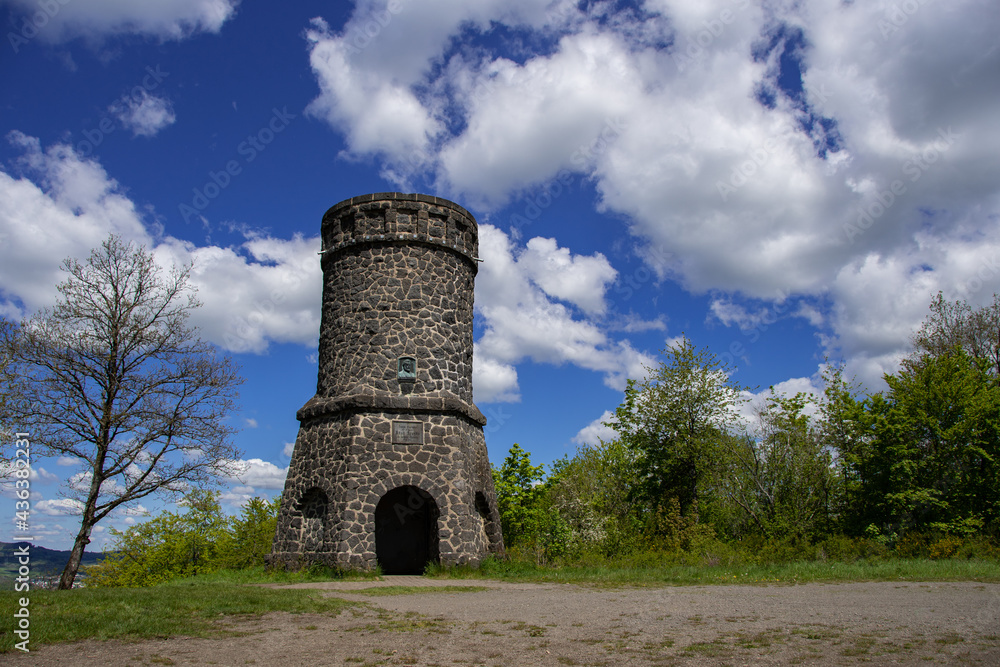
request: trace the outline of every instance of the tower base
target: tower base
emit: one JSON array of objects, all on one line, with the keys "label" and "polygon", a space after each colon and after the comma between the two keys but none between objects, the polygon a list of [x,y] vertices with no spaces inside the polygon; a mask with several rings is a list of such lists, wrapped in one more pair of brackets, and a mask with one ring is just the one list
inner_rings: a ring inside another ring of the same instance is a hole
[{"label": "tower base", "polygon": [[295,569],[314,564],[354,570],[374,570],[378,565],[385,574],[420,574],[428,563],[477,565],[486,555],[504,553],[499,518],[483,432],[484,419],[478,409],[453,399],[395,396],[356,395],[346,399],[313,399],[299,412],[300,428],[282,498],[275,543],[267,562],[272,567]]}]

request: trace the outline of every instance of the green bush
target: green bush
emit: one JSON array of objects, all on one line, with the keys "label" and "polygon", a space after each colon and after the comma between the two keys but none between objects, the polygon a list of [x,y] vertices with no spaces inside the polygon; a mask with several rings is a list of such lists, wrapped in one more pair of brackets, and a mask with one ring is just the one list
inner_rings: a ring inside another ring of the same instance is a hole
[{"label": "green bush", "polygon": [[89,585],[103,587],[141,587],[154,585],[182,577],[194,576],[222,570],[237,570],[263,565],[276,529],[278,502],[255,498],[246,504],[240,516],[229,517],[222,512],[216,493],[196,491],[185,496],[182,502],[188,508],[182,513],[166,512],[124,531],[110,530],[116,541],[113,549],[101,562],[86,569]]},{"label": "green bush", "polygon": [[821,540],[815,546],[816,550],[815,559],[822,561],[829,560],[838,562],[851,563],[861,560],[878,560],[886,558],[889,554],[889,549],[884,543],[874,539],[852,537],[844,535],[834,535]]}]

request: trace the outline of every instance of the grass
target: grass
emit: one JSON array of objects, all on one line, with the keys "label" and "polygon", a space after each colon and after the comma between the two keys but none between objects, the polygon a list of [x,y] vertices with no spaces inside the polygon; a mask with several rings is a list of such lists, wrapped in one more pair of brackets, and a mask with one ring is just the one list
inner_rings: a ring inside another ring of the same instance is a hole
[{"label": "grass", "polygon": [[744,584],[759,585],[822,582],[897,581],[965,581],[1000,582],[1000,561],[975,559],[961,560],[898,559],[868,562],[858,561],[852,563],[815,561],[750,565],[635,567],[593,566],[540,566],[524,562],[487,560],[480,569],[461,567],[450,568],[430,567],[427,575],[439,578],[468,579],[486,578],[526,582],[546,582],[617,586]]},{"label": "grass", "polygon": [[161,585],[182,585],[189,583],[263,584],[268,583],[299,583],[337,580],[342,581],[374,581],[380,577],[380,572],[356,572],[323,567],[306,568],[298,571],[266,570],[263,565],[239,570],[220,570],[181,579],[176,579]]},{"label": "grass", "polygon": [[[147,588],[98,588],[67,591],[33,591],[27,595],[30,599],[30,646],[87,639],[125,639],[162,638],[177,635],[206,637],[233,634],[224,621],[226,617],[259,615],[276,611],[295,613],[336,613],[353,604],[342,599],[323,597],[317,591],[262,588],[198,577]],[[0,653],[11,651],[18,639],[10,632],[10,621],[4,623],[0,641]],[[2,592],[0,597],[3,609],[14,609],[15,601],[25,593]]]},{"label": "grass", "polygon": [[468,585],[470,586],[384,586],[359,589],[348,591],[350,593],[375,597],[416,594],[478,592],[489,590],[489,587],[483,586]]}]

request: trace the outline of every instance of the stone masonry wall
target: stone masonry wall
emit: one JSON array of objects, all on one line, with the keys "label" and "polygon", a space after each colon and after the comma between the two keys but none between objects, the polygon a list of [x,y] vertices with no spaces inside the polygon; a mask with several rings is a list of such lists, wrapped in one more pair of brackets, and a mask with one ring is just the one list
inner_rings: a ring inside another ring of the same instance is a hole
[{"label": "stone masonry wall", "polygon": [[[331,208],[324,217],[322,230],[324,285],[323,318],[320,335],[320,367],[317,396],[339,396],[356,393],[397,394],[403,391],[416,395],[453,396],[471,404],[474,277],[477,271],[478,236],[474,219],[464,209],[445,200],[419,195],[394,195],[398,197],[421,197],[421,200],[355,198]],[[396,379],[396,360],[405,355],[417,359],[417,379],[414,385],[401,386]]]},{"label": "stone masonry wall", "polygon": [[[391,193],[356,197],[330,208],[322,225],[324,286],[317,393],[298,413],[301,425],[286,480],[270,564],[292,568],[313,562],[366,570],[377,565],[375,515],[379,500],[398,487],[417,487],[393,510],[402,516],[432,503],[435,517],[433,557],[446,564],[477,563],[488,553],[503,554],[503,544],[483,430],[486,420],[472,402],[472,310],[478,246],[476,221],[462,207],[436,197]],[[398,376],[400,357],[416,359],[415,377],[408,381]],[[393,422],[406,422],[407,438],[393,440]]]},{"label": "stone masonry wall", "polygon": [[[369,569],[375,566],[374,518],[377,502],[388,490],[405,485],[417,486],[430,494],[441,516],[438,535],[441,563],[475,563],[488,553],[495,552],[490,543],[490,524],[499,525],[488,516],[483,517],[476,505],[476,491],[484,492],[488,506],[496,506],[489,471],[477,457],[476,437],[483,431],[462,416],[363,412],[316,420],[300,428],[284,496],[301,499],[312,489],[320,489],[329,500],[329,511],[319,522],[305,517],[301,503],[283,502],[279,518],[278,538],[273,552],[292,555],[292,560],[312,561],[324,553],[331,557],[317,559],[341,567]],[[390,421],[402,419],[423,422],[429,445],[401,445],[388,442]]]}]

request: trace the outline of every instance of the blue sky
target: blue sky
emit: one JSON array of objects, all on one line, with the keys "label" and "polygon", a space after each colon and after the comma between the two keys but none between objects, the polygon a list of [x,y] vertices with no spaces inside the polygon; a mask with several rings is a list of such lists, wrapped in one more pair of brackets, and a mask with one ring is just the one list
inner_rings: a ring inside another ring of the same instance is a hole
[{"label": "blue sky", "polygon": [[[318,225],[326,208],[356,194],[394,190],[437,194],[468,207],[480,223],[482,265],[477,279],[474,382],[477,403],[490,420],[486,433],[491,459],[497,465],[515,441],[546,464],[603,435],[601,416],[619,404],[626,378],[636,378],[681,333],[737,365],[735,379],[751,388],[816,391],[824,358],[842,360],[861,382],[877,391],[883,373],[895,370],[934,293],[986,304],[1000,285],[1000,112],[1000,17],[990,1],[902,2],[659,0],[633,3],[527,0],[377,0],[348,3],[241,3],[236,0],[0,0],[4,37],[0,50],[0,311],[17,319],[53,303],[61,259],[84,256],[112,231],[148,246],[162,264],[194,262],[193,281],[205,306],[193,317],[204,337],[235,356],[246,379],[234,420],[248,473],[224,484],[227,510],[254,495],[280,493],[297,427],[294,414],[315,390],[320,298]],[[77,526],[73,503],[61,495],[80,469],[71,460],[35,460],[34,511],[39,544],[67,549]],[[160,500],[116,515],[95,534],[94,548],[105,545],[109,526],[123,528],[165,505]]]}]

